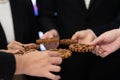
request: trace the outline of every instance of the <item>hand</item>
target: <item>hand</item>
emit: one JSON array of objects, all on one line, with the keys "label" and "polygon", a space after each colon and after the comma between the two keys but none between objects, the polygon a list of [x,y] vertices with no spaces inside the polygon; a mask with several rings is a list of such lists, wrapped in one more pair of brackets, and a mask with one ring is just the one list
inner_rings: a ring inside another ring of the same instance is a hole
[{"label": "hand", "polygon": [[8,47],[8,50],[3,50],[1,51],[8,52],[15,54],[18,53],[22,51],[25,51],[27,49],[34,49],[32,48],[36,49],[37,47],[38,46],[34,43],[23,44],[19,42],[15,41],[14,41],[10,43],[9,43],[7,47]]},{"label": "hand", "polygon": [[44,33],[43,37],[42,38],[42,39],[51,38],[58,37],[59,39],[59,35],[57,31],[58,30],[53,29],[51,30],[50,30]]},{"label": "hand", "polygon": [[96,45],[97,46],[95,50],[95,54],[101,56],[101,57],[105,57],[115,51],[120,48],[120,42],[119,44],[120,38],[120,29],[115,29],[108,31],[99,36],[99,37],[89,44],[92,45]]},{"label": "hand", "polygon": [[19,50],[24,50],[23,46],[22,48],[23,44],[22,43],[15,41],[13,41],[7,45],[8,50],[3,50],[5,49],[1,50],[0,51],[1,51],[9,53],[15,54],[19,52]]},{"label": "hand", "polygon": [[23,44],[17,41],[14,41],[10,42],[7,46],[8,50],[24,50],[23,46],[22,48]]},{"label": "hand", "polygon": [[74,34],[71,39],[79,41],[78,42],[78,43],[83,44],[87,44],[94,40],[96,37],[96,36],[92,30],[88,29],[86,30],[79,31]]},{"label": "hand", "polygon": [[[59,38],[59,34],[58,34],[57,30],[53,29],[49,31],[48,31],[45,33],[44,34],[42,38],[41,39],[56,38]],[[60,42],[56,42],[52,43],[44,46],[48,49],[54,49],[58,47],[59,43]]]},{"label": "hand", "polygon": [[21,56],[19,55],[15,55],[16,59],[16,65],[17,63],[16,70],[16,74],[24,74],[34,76],[36,76],[48,78],[53,80],[57,80],[61,78],[60,77],[59,75],[56,75],[50,72],[59,72],[61,70],[60,66],[57,65],[60,65],[62,63],[62,59],[60,54],[56,52],[52,51],[54,52],[50,51],[41,51],[41,52],[36,50],[36,51],[25,54]]}]

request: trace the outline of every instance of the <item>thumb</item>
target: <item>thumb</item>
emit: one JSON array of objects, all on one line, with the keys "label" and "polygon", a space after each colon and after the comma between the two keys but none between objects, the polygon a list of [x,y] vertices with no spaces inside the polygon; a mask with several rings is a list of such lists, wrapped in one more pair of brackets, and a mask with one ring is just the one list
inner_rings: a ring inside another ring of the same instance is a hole
[{"label": "thumb", "polygon": [[83,36],[82,32],[84,31],[78,32],[80,31],[77,32],[73,35],[71,39],[76,40],[81,39],[79,38],[83,37]]},{"label": "thumb", "polygon": [[100,36],[101,37],[99,37],[95,39],[91,42],[90,41],[89,45],[96,45],[101,44],[104,40],[104,38]]}]

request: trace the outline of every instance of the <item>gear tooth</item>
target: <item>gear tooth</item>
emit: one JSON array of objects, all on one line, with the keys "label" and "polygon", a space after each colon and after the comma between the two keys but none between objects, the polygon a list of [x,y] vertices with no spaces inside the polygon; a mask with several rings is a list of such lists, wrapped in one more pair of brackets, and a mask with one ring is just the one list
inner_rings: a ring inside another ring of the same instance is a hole
[{"label": "gear tooth", "polygon": [[84,44],[71,44],[69,47],[69,48],[71,51],[80,52],[92,52],[92,51],[94,48],[94,46],[92,46]]}]

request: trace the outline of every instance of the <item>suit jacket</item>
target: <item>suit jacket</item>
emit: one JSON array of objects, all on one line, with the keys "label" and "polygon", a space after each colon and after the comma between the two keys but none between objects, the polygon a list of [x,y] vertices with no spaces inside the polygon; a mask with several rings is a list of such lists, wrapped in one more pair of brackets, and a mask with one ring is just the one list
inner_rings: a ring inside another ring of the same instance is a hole
[{"label": "suit jacket", "polygon": [[13,78],[13,76],[15,72],[15,64],[16,66],[14,55],[9,53],[0,52],[0,80],[12,80]]},{"label": "suit jacket", "polygon": [[[119,16],[120,6],[119,7],[120,1],[118,0],[91,0],[90,6],[88,10],[86,9],[85,5],[84,0],[51,0],[38,0],[39,11],[41,11],[41,13],[40,13],[43,18],[42,22],[43,26],[56,26],[57,24],[58,31],[60,32],[61,38],[70,38],[72,34],[74,34],[76,31],[89,28],[93,29],[98,36],[100,34],[107,30],[109,30],[113,28],[118,28],[114,26],[119,26],[116,24],[113,26],[108,26],[114,23]],[[55,11],[57,13],[55,19],[53,15]],[[54,23],[52,23],[56,21],[56,24]],[[107,27],[104,26],[107,25]]]},{"label": "suit jacket", "polygon": [[[84,2],[84,0],[38,0],[38,6],[40,13],[41,17],[41,22],[42,26],[51,26],[56,27],[59,32],[61,39],[66,38],[71,38],[73,34],[77,31],[90,28],[91,29],[94,31],[97,36],[106,31],[109,30],[116,28],[118,28],[120,25],[120,0],[91,0],[90,6],[88,10],[86,8]],[[116,74],[112,75],[110,74],[112,71],[116,73],[118,71],[119,73],[119,67],[115,67],[114,68],[112,63],[114,63],[118,66],[120,64],[116,61],[120,59],[120,55],[118,51],[116,51],[116,52],[101,60],[101,58],[96,56],[92,54],[85,53],[83,54],[77,53],[73,53],[73,55],[69,58],[63,61],[62,66],[61,64],[62,69],[60,73],[62,78],[61,80],[76,80],[74,79],[81,80],[109,80],[114,80],[115,76]],[[105,62],[109,62],[111,64],[105,64]],[[109,79],[108,76],[111,76]],[[98,76],[102,74],[102,76]],[[89,78],[88,76],[89,74]]]},{"label": "suit jacket", "polygon": [[[34,15],[33,7],[32,4],[31,0],[9,0],[10,2],[11,13],[12,13],[13,24],[15,36],[15,40],[19,41],[23,43],[25,43],[36,42],[34,41],[38,38],[38,34],[37,34],[39,26],[37,26],[37,21],[35,16]],[[0,43],[2,44],[0,48],[6,48],[7,43],[6,40],[4,33],[5,32],[1,30],[1,35],[2,39]],[[2,28],[2,25],[0,25],[0,28]]]}]

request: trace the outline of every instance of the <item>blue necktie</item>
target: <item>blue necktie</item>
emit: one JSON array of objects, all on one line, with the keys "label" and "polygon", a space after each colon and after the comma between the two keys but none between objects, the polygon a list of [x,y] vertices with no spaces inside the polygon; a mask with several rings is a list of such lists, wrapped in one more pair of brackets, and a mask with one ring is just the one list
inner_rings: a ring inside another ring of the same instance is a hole
[{"label": "blue necktie", "polygon": [[36,4],[36,0],[32,0],[34,11],[35,16],[38,16],[38,8]]}]

